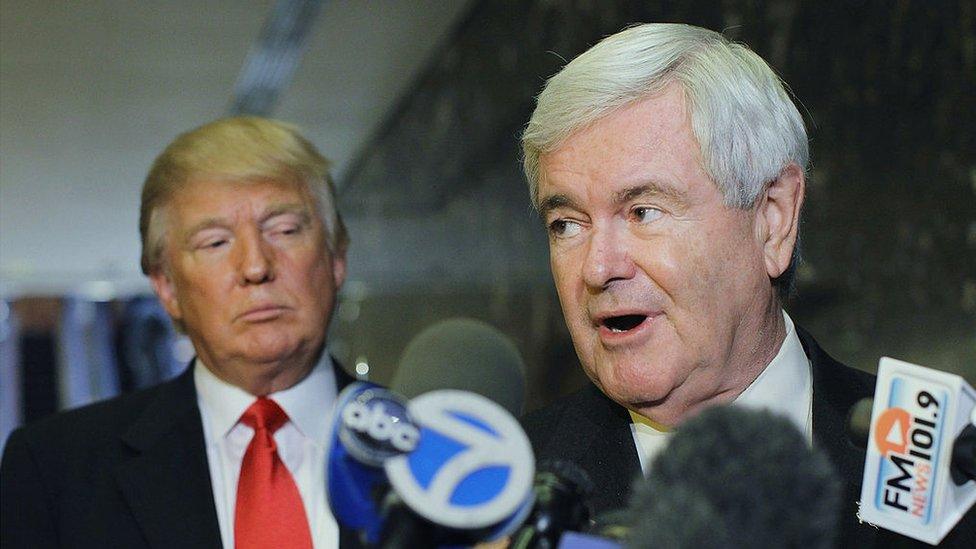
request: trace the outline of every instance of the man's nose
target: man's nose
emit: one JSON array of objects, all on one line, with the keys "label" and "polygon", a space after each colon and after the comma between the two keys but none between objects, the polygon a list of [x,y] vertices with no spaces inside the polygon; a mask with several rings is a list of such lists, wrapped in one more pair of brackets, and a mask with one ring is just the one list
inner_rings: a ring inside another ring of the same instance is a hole
[{"label": "man's nose", "polygon": [[583,278],[586,285],[593,290],[607,289],[616,280],[626,280],[634,277],[636,268],[628,248],[626,234],[612,226],[592,227],[582,268]]},{"label": "man's nose", "polygon": [[259,284],[274,280],[274,250],[264,239],[259,231],[252,231],[238,238],[239,267],[238,268],[241,285]]}]

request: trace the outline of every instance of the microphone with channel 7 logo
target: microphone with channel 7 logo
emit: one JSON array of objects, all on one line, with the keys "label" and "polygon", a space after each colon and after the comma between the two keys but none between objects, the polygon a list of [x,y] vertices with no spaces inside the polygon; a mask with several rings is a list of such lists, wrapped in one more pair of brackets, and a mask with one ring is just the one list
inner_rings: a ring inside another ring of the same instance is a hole
[{"label": "microphone with channel 7 logo", "polygon": [[509,534],[523,522],[533,506],[534,458],[529,441],[516,419],[502,407],[486,397],[471,392],[446,389],[424,393],[409,402],[407,410],[419,428],[420,434],[416,447],[410,452],[385,460],[384,466],[392,491],[386,502],[389,517],[380,536],[380,547],[423,547],[464,544],[499,539]]},{"label": "microphone with channel 7 logo", "polygon": [[[884,357],[880,361],[871,418],[860,505],[860,515],[863,520],[878,526],[933,545],[940,543],[976,502],[976,391],[959,376]],[[953,531],[953,541],[964,533]],[[974,538],[962,542],[971,547]]]},{"label": "microphone with channel 7 logo", "polygon": [[529,442],[514,417],[489,399],[472,393],[453,390],[433,391],[408,402],[396,393],[371,384],[359,382],[348,386],[338,398],[327,468],[327,490],[330,508],[341,525],[360,531],[366,545],[386,547],[412,547],[470,543],[505,536],[521,523],[531,506],[534,460]]}]

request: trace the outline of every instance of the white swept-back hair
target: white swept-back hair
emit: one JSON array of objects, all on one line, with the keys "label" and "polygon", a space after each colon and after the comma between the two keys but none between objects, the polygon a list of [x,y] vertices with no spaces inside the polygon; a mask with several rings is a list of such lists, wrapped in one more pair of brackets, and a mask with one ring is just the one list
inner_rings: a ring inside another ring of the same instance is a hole
[{"label": "white swept-back hair", "polygon": [[538,206],[539,156],[554,151],[574,133],[619,108],[656,93],[672,82],[682,85],[690,109],[692,130],[699,144],[705,170],[723,194],[727,205],[743,208],[751,207],[770,182],[788,165],[793,162],[806,172],[809,154],[806,132],[802,118],[780,79],[764,60],[745,46],[730,41],[717,32],[684,24],[654,23],[634,26],[606,38],[573,60],[549,80],[537,99],[537,105],[522,135],[523,163],[533,204]]}]

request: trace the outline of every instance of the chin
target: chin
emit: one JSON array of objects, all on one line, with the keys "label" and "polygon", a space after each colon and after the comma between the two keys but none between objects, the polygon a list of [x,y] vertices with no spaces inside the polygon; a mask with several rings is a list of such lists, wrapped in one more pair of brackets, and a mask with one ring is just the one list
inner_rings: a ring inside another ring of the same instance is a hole
[{"label": "chin", "polygon": [[672,391],[673,385],[667,372],[654,368],[649,361],[622,361],[612,362],[608,361],[597,366],[598,383],[606,393],[619,402],[632,404],[655,402],[665,399]]},{"label": "chin", "polygon": [[242,353],[250,361],[258,363],[270,363],[285,360],[294,355],[298,352],[301,346],[299,341],[295,338],[283,337],[279,335],[272,337],[252,337],[246,342]]}]

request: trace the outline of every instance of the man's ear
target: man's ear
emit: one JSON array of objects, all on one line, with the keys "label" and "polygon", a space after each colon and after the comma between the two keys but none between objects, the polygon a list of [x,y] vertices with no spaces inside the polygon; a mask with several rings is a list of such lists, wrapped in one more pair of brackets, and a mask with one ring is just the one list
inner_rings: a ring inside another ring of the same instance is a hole
[{"label": "man's ear", "polygon": [[340,246],[336,252],[332,254],[332,267],[336,293],[340,290],[345,280],[347,272],[346,250],[346,246]]},{"label": "man's ear", "polygon": [[757,223],[762,241],[764,261],[767,273],[771,279],[777,278],[785,272],[789,266],[797,240],[800,213],[805,193],[805,176],[802,169],[796,163],[791,163],[780,172],[779,176],[768,185],[766,192],[758,207],[757,216]]},{"label": "man's ear", "polygon": [[175,287],[170,277],[166,273],[164,268],[158,268],[149,275],[150,281],[156,295],[166,311],[173,320],[181,320],[182,314],[178,299],[177,299]]}]

